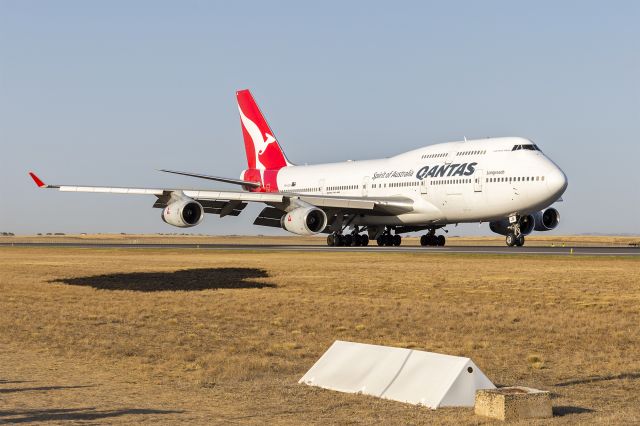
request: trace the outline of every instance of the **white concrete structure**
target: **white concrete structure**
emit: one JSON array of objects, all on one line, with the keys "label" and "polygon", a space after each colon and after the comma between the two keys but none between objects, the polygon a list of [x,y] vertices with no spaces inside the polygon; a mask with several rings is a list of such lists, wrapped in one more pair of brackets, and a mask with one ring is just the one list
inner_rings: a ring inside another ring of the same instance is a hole
[{"label": "white concrete structure", "polygon": [[341,341],[336,341],[301,379],[298,383],[349,393],[359,393],[412,404],[421,405],[434,409],[441,407],[473,407],[477,389],[496,389],[493,384],[469,358],[460,357],[407,349]]}]

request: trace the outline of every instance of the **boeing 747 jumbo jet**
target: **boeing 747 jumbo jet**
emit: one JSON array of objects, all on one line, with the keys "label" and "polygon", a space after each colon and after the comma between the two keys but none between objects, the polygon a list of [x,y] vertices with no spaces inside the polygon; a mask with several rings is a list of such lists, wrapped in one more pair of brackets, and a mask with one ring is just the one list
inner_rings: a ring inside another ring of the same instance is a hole
[{"label": "boeing 747 jumbo jet", "polygon": [[526,235],[534,231],[547,231],[556,228],[560,217],[559,212],[550,206],[560,198],[567,187],[567,179],[563,171],[530,140],[518,137],[491,138],[435,144],[383,159],[300,166],[291,164],[248,89],[236,92],[248,167],[237,179],[186,172],[166,170],[161,171],[203,179],[239,185],[243,191],[222,191],[203,189],[132,188],[61,185],[47,185],[34,174],[29,173],[39,188],[51,188],[67,192],[83,192],[151,195],[156,197],[153,207],[162,209],[161,218],[168,224],[182,228],[192,227],[201,223],[206,213],[228,216],[238,216],[249,202],[264,203],[265,207],[254,221],[256,225],[279,227],[298,235],[326,233],[328,246],[367,246],[372,238],[381,246],[400,246],[402,233],[427,231],[420,239],[422,246],[445,246],[445,236],[435,234],[447,225],[460,223],[489,222],[491,231],[506,236],[507,246],[522,246]]}]

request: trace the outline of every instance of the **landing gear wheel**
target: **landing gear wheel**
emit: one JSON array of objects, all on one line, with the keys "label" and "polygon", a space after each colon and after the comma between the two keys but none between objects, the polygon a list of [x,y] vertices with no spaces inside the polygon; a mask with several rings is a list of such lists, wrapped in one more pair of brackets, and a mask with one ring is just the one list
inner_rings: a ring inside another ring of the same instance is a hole
[{"label": "landing gear wheel", "polygon": [[420,238],[420,242],[421,246],[425,246],[429,245],[428,235],[422,235]]},{"label": "landing gear wheel", "polygon": [[348,234],[343,236],[344,243],[343,244],[348,247],[352,245],[353,241],[353,237],[350,235]]},{"label": "landing gear wheel", "polygon": [[376,240],[378,246],[383,246],[384,244],[384,235],[380,235],[382,236],[379,236]]},{"label": "landing gear wheel", "polygon": [[446,240],[444,236],[445,235],[437,235],[439,236],[435,237],[435,245],[442,247],[445,246]]},{"label": "landing gear wheel", "polygon": [[524,235],[521,234],[521,235],[516,238],[516,240],[515,245],[519,247],[523,246],[525,239]]},{"label": "landing gear wheel", "polygon": [[394,234],[392,241],[393,241],[393,245],[396,246],[396,247],[401,245],[402,239],[400,235],[396,234],[395,236]]},{"label": "landing gear wheel", "polygon": [[360,245],[364,247],[369,245],[369,237],[365,234],[363,235],[361,235],[361,243]]},{"label": "landing gear wheel", "polygon": [[387,234],[386,236],[385,234],[385,246],[389,247],[393,245],[393,237],[391,234]]},{"label": "landing gear wheel", "polygon": [[333,247],[335,244],[335,235],[333,234],[331,234],[327,236],[327,245],[331,247]]},{"label": "landing gear wheel", "polygon": [[362,241],[362,239],[361,235],[357,234],[354,234],[353,237],[352,245],[353,247],[360,246]]},{"label": "landing gear wheel", "polygon": [[506,245],[510,247],[512,247],[516,245],[517,238],[514,233],[510,233],[506,235]]}]

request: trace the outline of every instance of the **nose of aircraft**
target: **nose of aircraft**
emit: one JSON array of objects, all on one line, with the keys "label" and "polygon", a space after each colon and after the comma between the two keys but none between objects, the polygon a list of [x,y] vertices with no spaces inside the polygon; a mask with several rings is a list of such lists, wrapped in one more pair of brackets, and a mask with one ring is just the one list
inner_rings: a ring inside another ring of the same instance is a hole
[{"label": "nose of aircraft", "polygon": [[563,194],[567,187],[568,183],[567,177],[564,173],[560,168],[556,166],[549,172],[546,179],[548,189],[558,198]]}]

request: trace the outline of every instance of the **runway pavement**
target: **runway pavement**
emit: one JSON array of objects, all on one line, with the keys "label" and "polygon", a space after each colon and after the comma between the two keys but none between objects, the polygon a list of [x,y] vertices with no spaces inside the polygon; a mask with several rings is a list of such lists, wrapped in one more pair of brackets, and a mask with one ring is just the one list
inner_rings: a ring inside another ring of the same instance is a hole
[{"label": "runway pavement", "polygon": [[0,247],[46,247],[89,248],[117,248],[140,249],[197,249],[227,251],[231,250],[246,251],[280,251],[303,252],[382,252],[405,253],[444,254],[481,254],[504,255],[563,255],[586,256],[640,256],[640,247],[545,247],[535,246],[529,247],[485,246],[456,246],[434,247],[407,246],[393,247],[379,247],[373,244],[366,247],[331,247],[319,245],[279,245],[237,244],[198,244],[108,243],[21,243],[0,243]]}]

